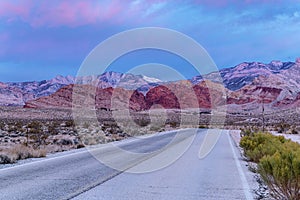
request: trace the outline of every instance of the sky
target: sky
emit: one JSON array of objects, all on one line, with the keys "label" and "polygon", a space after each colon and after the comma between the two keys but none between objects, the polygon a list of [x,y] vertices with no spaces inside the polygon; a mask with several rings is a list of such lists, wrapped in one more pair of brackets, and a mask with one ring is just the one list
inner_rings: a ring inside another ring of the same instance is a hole
[{"label": "sky", "polygon": [[[137,0],[131,1],[123,0],[0,0],[0,82],[41,80],[50,79],[59,74],[64,75],[76,75],[85,58],[96,46],[110,37],[121,32],[136,28],[151,27],[157,27],[166,28],[181,32],[198,42],[209,54],[219,69],[234,66],[245,61],[250,62],[254,61],[268,63],[274,60],[293,61],[300,56],[300,0],[293,0],[211,0]],[[138,66],[152,66],[148,63],[158,63],[152,72],[154,77],[162,79],[168,75],[168,70],[159,70],[159,66],[169,66],[182,76],[188,78],[199,75],[187,61],[171,53],[147,49],[133,52],[122,56],[111,65],[108,70],[123,72],[131,71]]]}]

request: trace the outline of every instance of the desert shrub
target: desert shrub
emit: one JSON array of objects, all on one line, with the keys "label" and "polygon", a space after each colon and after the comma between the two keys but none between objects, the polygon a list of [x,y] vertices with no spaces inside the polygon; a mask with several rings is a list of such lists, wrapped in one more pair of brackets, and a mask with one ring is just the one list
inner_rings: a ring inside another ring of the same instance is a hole
[{"label": "desert shrub", "polygon": [[48,133],[52,135],[57,135],[59,132],[57,123],[54,122],[48,125]]},{"label": "desert shrub", "polygon": [[278,124],[275,130],[279,133],[283,133],[287,131],[290,127],[290,125],[286,123],[282,122],[279,124]]},{"label": "desert shrub", "polygon": [[17,132],[18,129],[16,129],[18,128],[13,125],[9,124],[8,127],[7,131],[11,133],[12,132]]},{"label": "desert shrub", "polygon": [[245,128],[241,129],[241,132],[240,133],[242,137],[247,136],[251,136],[255,133],[249,128]]},{"label": "desert shrub", "polygon": [[173,121],[169,122],[169,123],[172,128],[176,128],[180,126],[180,123],[176,121]]},{"label": "desert shrub", "polygon": [[73,141],[70,139],[66,139],[64,138],[60,140],[59,143],[59,144],[64,145],[73,145]]},{"label": "desert shrub", "polygon": [[300,145],[297,143],[290,140],[286,140],[283,136],[275,136],[271,134],[267,133],[256,133],[251,136],[246,136],[242,138],[240,142],[240,146],[243,147],[246,156],[252,161],[258,163],[258,171],[265,182],[268,186],[270,190],[271,194],[275,199],[286,200],[296,200],[300,199]]},{"label": "desert shrub", "polygon": [[270,189],[271,195],[277,199],[286,200],[296,200],[300,199],[300,155],[299,144],[297,151],[289,146],[291,144],[286,144],[284,148],[280,151],[277,151],[273,156],[267,156],[263,157],[259,163],[259,172],[261,176]]},{"label": "desert shrub", "polygon": [[144,127],[150,124],[151,121],[147,118],[142,118],[144,117],[140,118],[134,119],[134,122],[141,127]]},{"label": "desert shrub", "polygon": [[257,162],[264,156],[267,155],[273,155],[281,146],[281,144],[287,141],[283,136],[273,136],[272,134],[268,133],[256,133],[252,135],[254,136],[245,136],[241,138],[240,145],[244,150],[245,155],[252,161]]},{"label": "desert shrub", "polygon": [[16,157],[13,155],[8,155],[3,152],[1,152],[0,155],[0,164],[8,164],[15,163],[16,161]]},{"label": "desert shrub", "polygon": [[38,121],[33,121],[27,124],[27,132],[31,134],[38,134],[42,132],[43,132],[43,128],[41,123]]},{"label": "desert shrub", "polygon": [[68,120],[70,121],[66,121],[65,124],[66,127],[75,127],[75,124],[73,120]]},{"label": "desert shrub", "polygon": [[99,143],[99,140],[97,138],[90,135],[87,135],[83,137],[82,140],[84,145],[95,145]]},{"label": "desert shrub", "polygon": [[207,129],[209,127],[206,125],[199,125],[198,128],[201,129]]},{"label": "desert shrub", "polygon": [[292,127],[288,132],[290,134],[298,134],[298,129],[297,131],[296,127]]},{"label": "desert shrub", "polygon": [[296,129],[292,129],[291,132],[291,134],[298,134],[298,131]]},{"label": "desert shrub", "polygon": [[31,147],[26,146],[22,144],[19,145],[12,146],[10,149],[8,149],[1,152],[0,153],[0,164],[7,164],[14,163],[18,160],[24,159],[31,158],[45,157],[47,152],[46,151],[45,149],[35,149]]},{"label": "desert shrub", "polygon": [[155,124],[151,124],[150,128],[148,129],[151,131],[155,132],[159,132],[163,127]]},{"label": "desert shrub", "polygon": [[1,121],[0,122],[0,129],[3,130],[4,130],[5,126],[5,123]]},{"label": "desert shrub", "polygon": [[22,129],[23,125],[24,124],[20,121],[16,121],[18,122],[14,122],[16,123],[14,124],[17,129]]},{"label": "desert shrub", "polygon": [[253,133],[259,132],[259,128],[256,126],[248,126],[244,128],[241,128],[241,130],[240,134],[242,137],[245,136],[252,136],[255,134]]},{"label": "desert shrub", "polygon": [[77,149],[84,148],[85,146],[85,145],[81,143],[76,146]]},{"label": "desert shrub", "polygon": [[33,142],[32,146],[35,148],[39,148],[42,145],[46,145],[46,141],[49,136],[50,135],[41,132],[39,133],[37,133],[29,135],[29,139],[30,137],[32,144]]},{"label": "desert shrub", "polygon": [[42,149],[35,149],[31,147],[26,146],[21,144],[22,145],[17,145],[10,149],[8,153],[14,155],[16,155],[17,159],[17,160],[29,158],[44,157],[46,156],[46,150]]},{"label": "desert shrub", "polygon": [[82,126],[82,127],[87,129],[91,126],[90,125],[88,122],[84,122]]},{"label": "desert shrub", "polygon": [[31,122],[27,124],[27,128],[36,129],[40,128],[41,127],[41,123],[38,121],[31,121]]}]

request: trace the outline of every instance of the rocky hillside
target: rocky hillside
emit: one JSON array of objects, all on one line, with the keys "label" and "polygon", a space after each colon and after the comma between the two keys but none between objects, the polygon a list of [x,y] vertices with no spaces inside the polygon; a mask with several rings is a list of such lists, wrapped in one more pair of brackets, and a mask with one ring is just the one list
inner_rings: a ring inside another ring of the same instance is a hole
[{"label": "rocky hillside", "polygon": [[273,61],[268,64],[257,62],[244,62],[234,67],[222,69],[218,72],[214,72],[206,75],[201,76],[197,76],[191,79],[191,82],[194,84],[199,82],[203,80],[203,79],[207,79],[218,82],[217,79],[217,73],[221,73],[220,74],[223,80],[223,85],[230,90],[234,91],[238,90],[247,85],[251,84],[254,80],[260,76],[268,77],[272,76],[276,77],[280,79],[284,78],[292,80],[299,82],[300,78],[298,68],[299,70],[300,57],[294,62],[289,62]]},{"label": "rocky hillside", "polygon": [[[92,106],[92,108],[108,110],[122,110],[130,108],[132,110],[138,111],[150,109],[153,105],[159,105],[164,108],[169,109],[203,108],[210,108],[214,105],[221,105],[223,99],[221,93],[223,88],[221,84],[211,82],[207,81],[203,81],[193,86],[189,81],[177,81],[179,82],[168,83],[150,88],[146,95],[136,89],[137,90],[128,90],[120,87],[114,88],[111,87],[107,88],[101,88],[88,85],[75,85],[73,84],[63,87],[53,94],[52,95],[39,98],[26,102],[24,108],[70,108],[78,104],[81,106],[86,104],[86,106]],[[209,87],[206,85],[210,84]]]}]

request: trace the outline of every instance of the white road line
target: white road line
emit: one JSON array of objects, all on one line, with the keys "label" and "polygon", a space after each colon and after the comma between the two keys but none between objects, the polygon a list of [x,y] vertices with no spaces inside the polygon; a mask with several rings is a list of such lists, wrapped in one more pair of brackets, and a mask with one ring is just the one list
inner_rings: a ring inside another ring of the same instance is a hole
[{"label": "white road line", "polygon": [[237,155],[234,149],[231,139],[229,135],[229,131],[227,131],[227,134],[228,138],[233,154],[236,165],[238,169],[238,172],[240,176],[243,187],[244,193],[247,200],[252,200],[254,199],[251,193],[250,192],[250,188],[244,173],[240,163],[238,159]]}]

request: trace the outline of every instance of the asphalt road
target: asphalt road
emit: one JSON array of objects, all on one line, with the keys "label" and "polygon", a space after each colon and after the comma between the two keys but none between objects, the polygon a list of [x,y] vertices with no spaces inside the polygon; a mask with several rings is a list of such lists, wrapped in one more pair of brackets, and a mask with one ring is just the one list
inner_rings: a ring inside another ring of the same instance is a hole
[{"label": "asphalt road", "polygon": [[62,156],[46,159],[9,168],[0,169],[0,199],[98,199],[172,199],[253,199],[251,185],[248,184],[249,175],[246,167],[242,163],[240,156],[227,131],[222,131],[218,141],[210,153],[203,158],[199,160],[199,149],[205,138],[206,130],[198,130],[196,136],[192,130],[183,130],[178,134],[174,132],[159,134],[145,138],[132,139],[110,144],[94,147],[88,150],[80,151]]}]

